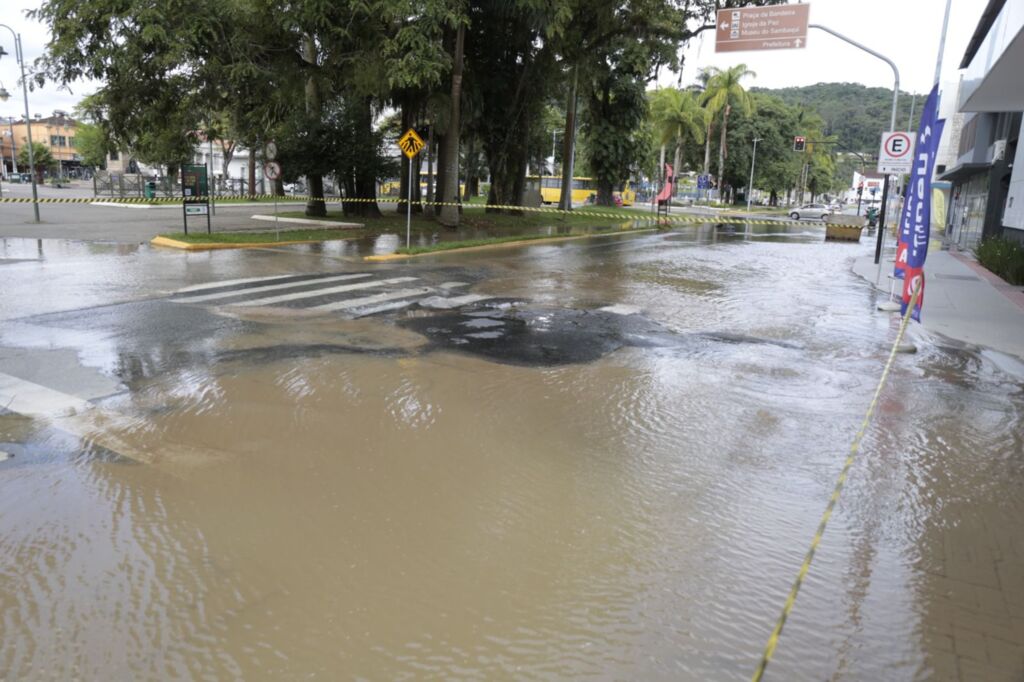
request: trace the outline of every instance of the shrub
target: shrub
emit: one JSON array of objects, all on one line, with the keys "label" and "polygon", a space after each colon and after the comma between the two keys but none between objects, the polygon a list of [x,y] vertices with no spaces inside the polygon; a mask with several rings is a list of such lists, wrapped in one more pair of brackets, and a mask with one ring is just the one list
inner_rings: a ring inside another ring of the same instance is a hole
[{"label": "shrub", "polygon": [[1000,237],[986,238],[975,247],[975,254],[979,262],[985,267],[1012,285],[1019,285],[1024,284],[1024,244],[1017,241]]}]

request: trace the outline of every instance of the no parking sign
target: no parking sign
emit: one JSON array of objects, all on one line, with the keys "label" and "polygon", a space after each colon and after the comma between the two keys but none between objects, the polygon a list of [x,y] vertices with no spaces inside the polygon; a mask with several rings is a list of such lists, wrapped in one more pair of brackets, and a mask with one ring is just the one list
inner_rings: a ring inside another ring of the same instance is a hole
[{"label": "no parking sign", "polygon": [[914,134],[910,132],[893,131],[883,133],[879,153],[878,172],[885,174],[907,174],[911,172],[913,165]]}]

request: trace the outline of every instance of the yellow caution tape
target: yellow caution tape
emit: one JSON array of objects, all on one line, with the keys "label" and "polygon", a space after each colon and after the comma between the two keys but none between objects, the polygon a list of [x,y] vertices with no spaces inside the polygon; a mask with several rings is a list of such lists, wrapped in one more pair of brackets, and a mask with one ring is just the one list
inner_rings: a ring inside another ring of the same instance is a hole
[{"label": "yellow caution tape", "polygon": [[[781,220],[750,219],[734,214],[695,216],[648,215],[638,212],[636,217],[585,209],[570,211],[553,208],[500,205],[465,204],[456,202],[427,202],[414,200],[414,205],[427,206],[455,206],[461,208],[507,210],[569,216],[574,215],[583,215],[604,218],[620,219],[624,221],[645,220],[655,220],[667,223],[743,223],[761,225],[792,225],[792,222]],[[276,199],[282,202],[320,201],[326,204],[355,204],[360,203],[393,204],[405,204],[407,200],[394,198],[340,198],[332,197],[316,198],[304,195],[294,195],[278,196],[266,194],[253,195],[220,195],[209,197],[188,197],[193,202],[200,203],[208,199],[214,204],[226,200],[265,200]],[[155,204],[182,203],[183,197],[97,197],[57,197],[33,199],[29,197],[0,197],[0,203],[55,203]]]},{"label": "yellow caution tape", "polygon": [[921,290],[919,285],[915,290],[901,324],[874,394],[859,430],[855,436],[848,454],[817,528],[779,617],[768,640],[760,661],[752,677],[752,682],[760,682],[776,648],[784,626],[794,606],[798,593],[807,574],[813,559],[855,459],[893,365],[900,344],[904,335]]}]

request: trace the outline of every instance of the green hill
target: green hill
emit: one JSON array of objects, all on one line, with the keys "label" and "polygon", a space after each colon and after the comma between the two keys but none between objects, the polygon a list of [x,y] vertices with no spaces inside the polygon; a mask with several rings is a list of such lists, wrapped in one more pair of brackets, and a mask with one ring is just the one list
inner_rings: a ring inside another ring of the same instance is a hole
[{"label": "green hill", "polygon": [[[802,106],[814,111],[825,120],[825,133],[837,135],[842,144],[855,151],[877,155],[881,132],[889,128],[892,99],[892,89],[874,88],[854,83],[819,83],[814,85],[776,89],[751,88],[752,91],[767,93],[778,97],[789,105]],[[906,128],[912,100],[915,96],[901,90],[898,106],[896,128],[901,130]],[[911,129],[916,129],[924,96],[917,94],[914,109],[914,118]]]}]

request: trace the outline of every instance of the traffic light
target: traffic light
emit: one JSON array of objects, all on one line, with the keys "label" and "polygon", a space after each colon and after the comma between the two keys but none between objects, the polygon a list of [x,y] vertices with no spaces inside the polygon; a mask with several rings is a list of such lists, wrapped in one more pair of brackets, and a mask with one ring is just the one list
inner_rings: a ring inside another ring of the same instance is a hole
[{"label": "traffic light", "polygon": [[804,152],[806,148],[806,138],[803,136],[795,136],[793,149],[797,152]]}]

